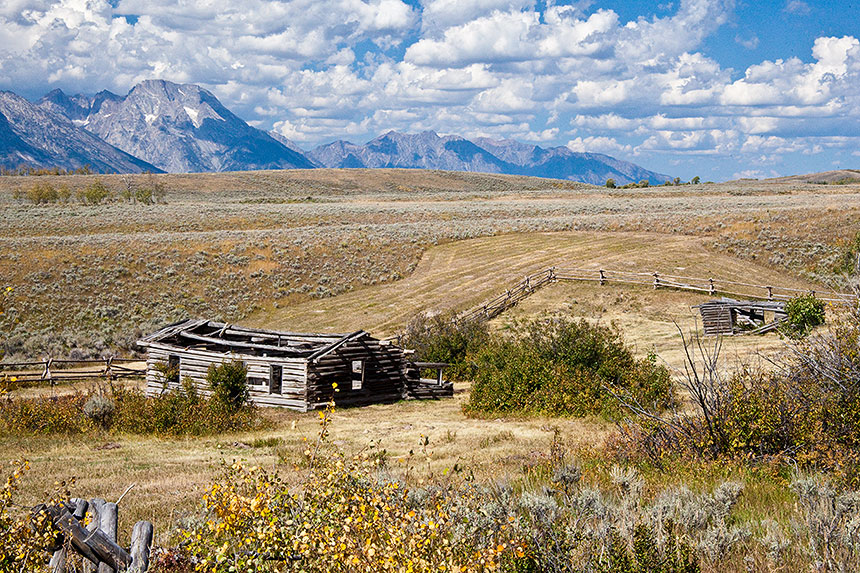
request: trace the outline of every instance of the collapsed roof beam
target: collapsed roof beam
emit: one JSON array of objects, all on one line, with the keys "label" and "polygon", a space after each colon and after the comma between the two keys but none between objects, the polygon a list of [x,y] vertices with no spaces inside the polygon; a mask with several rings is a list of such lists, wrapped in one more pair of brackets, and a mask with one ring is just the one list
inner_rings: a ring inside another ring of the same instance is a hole
[{"label": "collapsed roof beam", "polygon": [[186,331],[181,331],[176,335],[186,338],[221,346],[225,346],[233,348],[241,348],[274,351],[293,355],[299,357],[303,357],[309,354],[311,350],[301,350],[288,347],[238,341],[232,341],[232,340],[199,335],[190,333]]},{"label": "collapsed roof beam", "polygon": [[363,330],[359,330],[350,334],[346,335],[339,340],[328,346],[319,350],[308,357],[308,361],[316,362],[323,357],[334,351],[344,344],[368,334],[368,333]]}]

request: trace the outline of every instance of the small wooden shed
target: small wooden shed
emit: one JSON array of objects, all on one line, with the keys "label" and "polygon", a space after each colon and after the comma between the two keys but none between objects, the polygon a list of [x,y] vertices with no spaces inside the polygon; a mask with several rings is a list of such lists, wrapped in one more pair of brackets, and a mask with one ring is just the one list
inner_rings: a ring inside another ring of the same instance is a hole
[{"label": "small wooden shed", "polygon": [[741,301],[725,297],[719,300],[715,300],[692,307],[699,309],[702,317],[704,334],[708,335],[759,334],[775,329],[779,323],[786,319],[785,305],[784,301]]},{"label": "small wooden shed", "polygon": [[251,402],[261,406],[279,406],[304,411],[324,407],[333,396],[338,405],[364,404],[394,401],[411,397],[440,397],[453,395],[453,386],[441,380],[422,380],[419,375],[420,368],[407,359],[407,351],[386,341],[380,340],[361,330],[345,334],[292,333],[249,328],[206,320],[192,319],[173,324],[143,338],[137,343],[147,349],[147,394],[156,395],[179,386],[181,380],[188,376],[204,395],[210,391],[206,378],[210,366],[238,359],[245,364]]}]

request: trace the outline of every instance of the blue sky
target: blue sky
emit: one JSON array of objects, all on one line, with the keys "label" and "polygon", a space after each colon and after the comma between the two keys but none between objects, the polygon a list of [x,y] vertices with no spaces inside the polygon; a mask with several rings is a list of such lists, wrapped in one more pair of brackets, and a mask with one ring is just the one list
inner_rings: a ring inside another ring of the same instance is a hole
[{"label": "blue sky", "polygon": [[774,176],[860,166],[860,1],[769,0],[562,1],[546,0],[247,0],[234,6],[207,0],[8,0],[0,6],[0,87],[34,99],[57,87],[71,93],[93,93],[104,88],[123,95],[138,81],[153,78],[199,84],[211,90],[240,117],[263,129],[273,129],[306,148],[338,138],[362,142],[390,129],[518,139],[546,146],[565,145],[574,150],[606,153],[685,180],[697,175],[706,180]]}]

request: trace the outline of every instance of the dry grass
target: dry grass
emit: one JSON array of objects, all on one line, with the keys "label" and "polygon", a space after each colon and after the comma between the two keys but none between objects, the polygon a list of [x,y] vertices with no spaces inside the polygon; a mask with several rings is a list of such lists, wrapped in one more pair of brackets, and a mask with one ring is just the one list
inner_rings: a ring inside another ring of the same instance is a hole
[{"label": "dry grass", "polygon": [[[529,273],[553,264],[719,277],[810,289],[860,220],[860,186],[748,181],[684,187],[614,190],[564,182],[504,176],[392,170],[299,171],[157,176],[168,188],[168,205],[32,206],[11,199],[13,188],[31,184],[28,178],[0,178],[0,285],[15,288],[0,336],[19,358],[45,352],[91,354],[131,345],[139,332],[189,314],[286,329],[347,331],[362,327],[376,334],[393,334],[418,310],[470,307],[500,292]],[[27,503],[39,501],[55,480],[77,476],[76,494],[116,499],[129,483],[137,484],[123,502],[122,530],[140,517],[155,520],[162,541],[173,516],[191,510],[223,460],[244,459],[252,464],[280,466],[288,476],[303,447],[302,437],[315,437],[317,415],[267,410],[275,425],[263,432],[190,439],[163,439],[129,436],[90,436],[83,438],[3,438],[0,461],[27,457],[34,467],[26,480]],[[567,445],[599,445],[612,426],[600,420],[472,420],[461,415],[466,387],[452,401],[403,403],[337,411],[332,429],[333,442],[352,452],[379,438],[395,471],[423,436],[429,436],[432,461],[420,469],[438,473],[459,463],[482,478],[504,479],[547,450],[556,426]],[[677,363],[679,348],[673,321],[689,329],[695,324],[688,307],[705,299],[688,293],[567,283],[544,288],[496,322],[557,310],[620,325],[641,354],[655,349],[671,363]],[[777,336],[729,340],[727,350],[740,356],[780,347]],[[88,185],[91,177],[64,178],[71,187]],[[280,437],[281,445],[253,447],[254,441]],[[106,175],[103,180],[119,188],[120,181]]]},{"label": "dry grass", "polygon": [[[307,439],[314,442],[319,427],[316,413],[303,414],[282,410],[267,410],[263,413],[275,424],[270,430],[188,439],[164,439],[134,436],[112,436],[3,438],[0,463],[23,458],[31,461],[32,471],[26,476],[23,503],[38,503],[56,480],[76,477],[75,494],[87,497],[118,498],[129,484],[137,484],[122,502],[121,531],[128,531],[137,519],[148,519],[157,524],[159,539],[166,540],[170,523],[194,509],[207,485],[217,476],[222,462],[241,460],[248,464],[279,468],[288,480],[294,464],[300,463]],[[469,420],[460,411],[467,394],[467,387],[461,387],[454,399],[423,402],[409,402],[339,410],[334,415],[329,440],[345,452],[355,453],[375,442],[387,451],[387,463],[393,472],[402,473],[409,464],[419,476],[438,475],[457,466],[481,479],[503,479],[521,474],[522,467],[547,454],[555,428],[568,446],[599,445],[612,426],[600,420],[519,419]],[[421,452],[422,435],[429,437],[429,460]],[[253,446],[273,439],[280,444]],[[410,449],[417,454],[410,459]]]},{"label": "dry grass", "polygon": [[[139,333],[187,316],[208,316],[229,321],[275,322],[281,319],[264,316],[270,311],[378,284],[391,283],[412,273],[426,248],[448,242],[501,235],[554,231],[649,232],[700,238],[699,246],[821,280],[860,219],[860,185],[818,185],[801,182],[732,182],[726,184],[615,190],[561,181],[508,176],[403,170],[318,170],[156,176],[166,186],[168,204],[148,205],[120,203],[92,206],[73,204],[32,205],[12,198],[14,189],[32,185],[33,177],[0,177],[0,205],[5,213],[0,228],[0,278],[15,289],[8,313],[2,317],[3,342],[8,354],[20,359],[35,354],[91,356],[118,349],[128,353]],[[47,177],[75,188],[90,184],[95,176]],[[483,292],[477,273],[465,296],[476,301]],[[117,176],[101,177],[118,191],[124,184]],[[387,331],[399,326],[391,322],[380,325]]]}]

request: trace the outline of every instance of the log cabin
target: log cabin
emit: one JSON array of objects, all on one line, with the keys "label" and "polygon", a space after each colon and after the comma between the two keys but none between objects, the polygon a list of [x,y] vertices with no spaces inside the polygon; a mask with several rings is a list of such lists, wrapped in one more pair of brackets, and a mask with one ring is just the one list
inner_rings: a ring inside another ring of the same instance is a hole
[{"label": "log cabin", "polygon": [[716,335],[761,334],[774,330],[787,318],[784,301],[763,301],[751,300],[741,301],[724,297],[719,300],[714,300],[692,307],[700,310],[703,323],[703,329],[706,336]]},{"label": "log cabin", "polygon": [[[411,398],[439,398],[453,395],[453,384],[442,379],[444,364],[413,362],[408,359],[409,352],[387,340],[379,340],[362,330],[344,334],[297,333],[255,329],[206,320],[188,319],[165,327],[139,340],[137,344],[147,350],[146,395],[156,395],[180,387],[182,379],[190,378],[203,396],[210,392],[207,376],[210,366],[237,360],[245,365],[251,402],[260,406],[278,406],[303,411],[325,407],[334,396],[337,405],[354,405],[389,402]],[[421,379],[420,371],[433,368],[438,372],[435,378]]]}]

